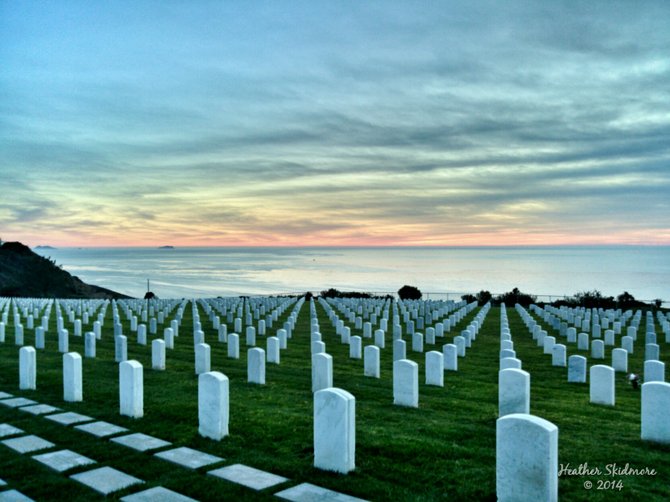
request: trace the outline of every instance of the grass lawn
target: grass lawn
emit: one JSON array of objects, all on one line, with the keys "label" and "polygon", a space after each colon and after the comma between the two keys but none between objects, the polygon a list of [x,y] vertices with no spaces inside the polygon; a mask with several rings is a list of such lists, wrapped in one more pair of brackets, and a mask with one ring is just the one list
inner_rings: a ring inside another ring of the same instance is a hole
[{"label": "grass lawn", "polygon": [[[199,500],[268,500],[279,490],[303,481],[369,500],[495,500],[495,428],[498,411],[498,371],[500,308],[492,308],[466,357],[459,359],[459,372],[446,372],[444,388],[425,386],[424,354],[414,353],[407,335],[407,357],[420,364],[419,409],[409,409],[392,405],[392,337],[389,331],[381,358],[381,379],[363,377],[363,361],[349,359],[348,345],[342,345],[322,306],[316,305],[323,340],[334,361],[334,386],[347,390],[356,397],[356,471],[345,476],[314,469],[309,320],[309,304],[303,306],[287,350],[281,351],[281,365],[266,364],[266,386],[247,384],[245,333],[240,334],[240,360],[227,359],[225,343],[219,343],[206,314],[199,306],[202,325],[211,348],[212,370],[223,372],[230,380],[230,435],[218,443],[198,436],[197,381],[194,369],[191,304],[187,305],[174,350],[167,350],[167,371],[151,370],[151,335],[146,346],[138,345],[122,312],[124,334],[128,336],[128,356],[144,365],[144,417],[136,420],[118,415],[118,366],[114,361],[114,345],[110,306],[95,359],[83,358],[84,402],[66,404],[62,398],[62,356],[58,351],[54,309],[44,351],[37,350],[37,391],[19,391],[18,348],[15,344],[11,310],[4,343],[0,343],[0,390],[73,411],[225,458],[228,464],[240,463],[289,478],[291,483],[259,492],[205,475],[207,468],[192,471],[31,414],[0,406],[0,421],[17,427],[146,481],[146,487],[160,485]],[[563,500],[667,500],[670,495],[670,446],[640,441],[640,392],[629,387],[624,374],[617,374],[615,407],[590,405],[588,384],[567,384],[567,368],[552,367],[550,355],[543,355],[513,307],[507,309],[516,354],[523,362],[523,369],[531,374],[531,413],[554,423],[559,429],[559,463],[602,468],[611,465],[655,468],[657,476],[566,476],[559,478],[559,497]],[[10,486],[37,500],[95,500],[97,496],[93,491],[0,444],[0,475]],[[629,358],[629,371],[643,374],[644,332],[635,343],[635,354]],[[476,309],[433,347],[425,344],[425,350],[441,350],[480,310]],[[598,480],[622,480],[622,490],[598,490]],[[84,337],[74,337],[70,324],[70,350],[84,354]],[[662,361],[670,365],[670,350],[657,326]],[[291,312],[290,307],[268,332],[274,334]],[[34,331],[25,329],[25,344],[34,345]],[[112,494],[111,500],[139,490],[134,488]],[[565,343],[551,327],[544,327],[560,343]],[[568,356],[579,352],[573,343],[568,348]],[[265,348],[265,338],[257,335],[257,345]],[[604,361],[588,362],[610,364],[610,349]],[[591,490],[584,489],[584,481],[594,482]],[[352,326],[352,335],[363,333]],[[87,470],[81,467],[66,474]]]}]

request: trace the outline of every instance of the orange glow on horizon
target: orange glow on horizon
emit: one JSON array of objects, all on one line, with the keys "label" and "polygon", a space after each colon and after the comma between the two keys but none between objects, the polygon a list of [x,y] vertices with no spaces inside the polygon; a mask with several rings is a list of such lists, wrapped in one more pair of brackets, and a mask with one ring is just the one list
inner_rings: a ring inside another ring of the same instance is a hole
[{"label": "orange glow on horizon", "polygon": [[559,233],[535,234],[523,234],[509,232],[453,234],[447,237],[428,238],[419,236],[404,239],[391,236],[379,236],[372,238],[348,237],[327,238],[311,237],[289,240],[284,236],[269,236],[263,239],[241,238],[233,240],[219,241],[205,238],[165,239],[153,239],[131,238],[124,240],[112,237],[98,237],[91,239],[84,236],[72,237],[55,234],[53,236],[43,235],[37,236],[31,233],[4,236],[3,241],[19,241],[31,247],[42,245],[58,248],[97,248],[158,247],[162,246],[187,247],[462,247],[533,246],[578,246],[623,245],[662,246],[670,245],[670,234],[661,232],[652,237],[648,232],[629,231],[598,236],[592,235],[564,235]]}]

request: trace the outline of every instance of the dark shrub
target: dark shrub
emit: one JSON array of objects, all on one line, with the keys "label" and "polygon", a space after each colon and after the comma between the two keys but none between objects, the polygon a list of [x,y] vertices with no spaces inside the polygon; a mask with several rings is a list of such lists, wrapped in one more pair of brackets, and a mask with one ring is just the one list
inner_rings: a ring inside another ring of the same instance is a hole
[{"label": "dark shrub", "polygon": [[595,308],[612,309],[616,307],[616,304],[612,296],[607,297],[603,296],[601,292],[597,290],[587,291],[575,294],[574,299],[577,305],[587,308]]},{"label": "dark shrub", "polygon": [[398,290],[398,295],[401,300],[417,300],[421,299],[422,295],[421,291],[417,288],[413,286],[405,285]]},{"label": "dark shrub", "polygon": [[492,294],[488,291],[486,290],[482,290],[476,295],[476,299],[477,301],[479,306],[482,306],[489,302],[492,298]]},{"label": "dark shrub", "polygon": [[635,308],[646,308],[649,306],[643,302],[636,300],[633,295],[625,291],[621,294],[617,296],[617,307],[625,310]]},{"label": "dark shrub", "polygon": [[536,302],[536,296],[530,295],[522,292],[516,287],[511,291],[503,294],[496,298],[496,303],[504,303],[508,306],[512,306],[518,303],[519,304],[525,307]]}]

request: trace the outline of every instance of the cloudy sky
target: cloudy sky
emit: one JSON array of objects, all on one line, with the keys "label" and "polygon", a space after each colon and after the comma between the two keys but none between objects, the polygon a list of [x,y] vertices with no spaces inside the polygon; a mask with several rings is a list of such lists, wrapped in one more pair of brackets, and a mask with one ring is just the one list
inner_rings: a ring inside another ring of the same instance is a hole
[{"label": "cloudy sky", "polygon": [[60,246],[187,245],[383,245],[670,244],[670,1],[379,1],[242,1],[20,2],[0,0],[0,238]]}]

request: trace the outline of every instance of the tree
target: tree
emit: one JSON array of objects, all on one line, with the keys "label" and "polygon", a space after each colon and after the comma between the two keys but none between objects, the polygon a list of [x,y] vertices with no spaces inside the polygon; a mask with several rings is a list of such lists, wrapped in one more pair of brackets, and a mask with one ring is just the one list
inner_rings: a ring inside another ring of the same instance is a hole
[{"label": "tree", "polygon": [[631,294],[626,291],[623,292],[623,293],[617,296],[617,303],[618,307],[623,308],[633,305],[636,301],[633,295]]},{"label": "tree", "polygon": [[645,303],[635,299],[634,296],[626,291],[621,294],[617,296],[617,307],[622,309],[643,308],[648,306]]},{"label": "tree", "polygon": [[482,306],[489,302],[492,298],[492,294],[488,291],[486,290],[482,290],[476,295],[476,299],[477,301],[479,306]]},{"label": "tree", "polygon": [[413,286],[405,285],[398,290],[398,295],[401,300],[417,300],[421,299],[422,295],[421,291],[417,288]]},{"label": "tree", "polygon": [[525,307],[529,306],[531,304],[535,303],[536,297],[522,292],[516,287],[511,291],[503,294],[499,296],[496,300],[497,303],[503,303],[508,306],[518,304]]},{"label": "tree", "polygon": [[607,297],[603,296],[601,292],[597,290],[587,291],[575,294],[574,299],[577,304],[586,308],[599,308],[610,309],[615,307],[615,302],[612,296]]},{"label": "tree", "polygon": [[342,293],[338,290],[334,288],[329,288],[329,289],[321,291],[320,296],[326,298],[338,298],[342,296]]}]

